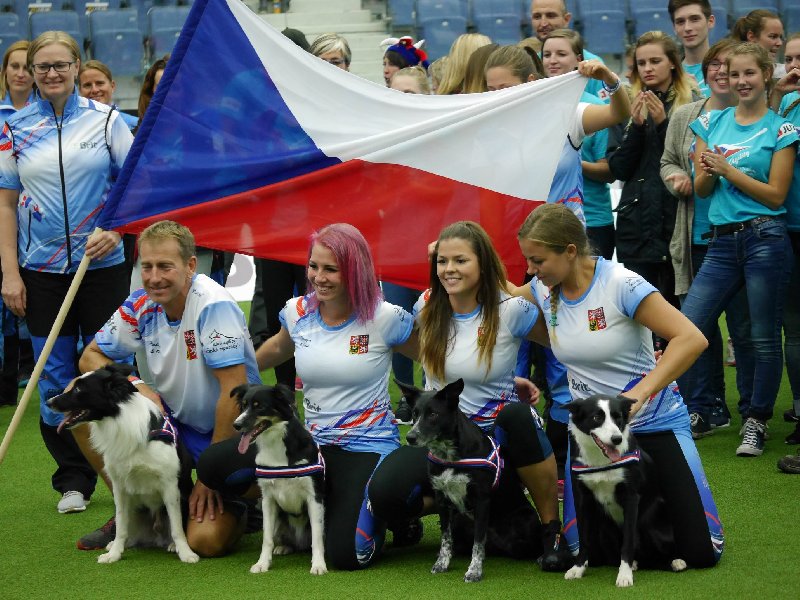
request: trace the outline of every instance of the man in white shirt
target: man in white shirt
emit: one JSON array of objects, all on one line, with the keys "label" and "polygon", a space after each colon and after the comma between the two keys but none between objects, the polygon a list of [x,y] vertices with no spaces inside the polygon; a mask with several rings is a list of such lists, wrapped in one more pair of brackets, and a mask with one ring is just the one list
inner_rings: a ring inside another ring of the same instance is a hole
[{"label": "man in white shirt", "polygon": [[[238,413],[236,401],[231,398],[231,390],[240,384],[261,382],[244,315],[236,302],[224,288],[206,276],[197,274],[194,238],[188,228],[171,221],[159,221],[140,233],[139,250],[143,288],[133,292],[111,317],[82,355],[79,366],[82,373],[98,369],[113,361],[129,360],[138,349],[146,359],[156,390],[139,381],[134,382],[139,391],[153,400],[171,419],[180,439],[195,461],[207,445],[236,435],[232,424]],[[202,556],[215,556],[226,553],[242,533],[244,515],[225,510],[221,496],[198,480],[189,499],[188,541],[193,550]],[[87,550],[101,548],[115,536],[113,520],[78,541],[78,548]],[[102,460],[88,444],[88,427],[74,429],[82,450],[95,468],[102,469]]]}]

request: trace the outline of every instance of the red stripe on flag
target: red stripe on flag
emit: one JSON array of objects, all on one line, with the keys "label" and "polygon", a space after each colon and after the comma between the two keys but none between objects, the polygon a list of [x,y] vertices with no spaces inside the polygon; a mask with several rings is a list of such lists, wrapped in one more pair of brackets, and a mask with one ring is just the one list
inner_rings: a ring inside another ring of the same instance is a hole
[{"label": "red stripe on flag", "polygon": [[522,282],[526,265],[517,243],[517,231],[527,215],[541,203],[524,200],[405,166],[353,160],[290,180],[126,224],[121,231],[136,233],[155,221],[169,219],[182,223],[194,232],[198,245],[304,265],[308,255],[308,239],[311,232],[329,223],[346,222],[358,227],[370,244],[380,279],[422,290],[428,286],[427,244],[435,240],[443,227],[455,221],[468,220],[479,222],[489,233],[508,270],[511,281]]}]

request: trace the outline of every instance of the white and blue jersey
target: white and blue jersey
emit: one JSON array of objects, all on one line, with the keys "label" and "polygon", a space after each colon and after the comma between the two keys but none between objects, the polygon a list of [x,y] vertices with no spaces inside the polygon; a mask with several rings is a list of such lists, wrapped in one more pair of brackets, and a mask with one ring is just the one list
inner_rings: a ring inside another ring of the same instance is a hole
[{"label": "white and blue jersey", "polygon": [[[531,292],[542,309],[550,334],[551,348],[556,358],[566,367],[569,390],[574,399],[585,398],[594,394],[616,395],[632,387],[644,376],[655,368],[651,331],[634,320],[635,312],[642,301],[657,290],[642,277],[618,264],[598,257],[594,275],[588,290],[577,300],[568,300],[561,293],[554,316],[551,311],[550,291],[545,287],[531,283]],[[678,391],[676,383],[672,382],[643,405],[630,423],[634,432],[660,431],[689,427],[688,412]]]},{"label": "white and blue jersey", "polygon": [[139,122],[139,118],[133,115],[124,112],[114,105],[113,108],[119,112],[120,117],[125,123],[132,132],[135,129]]},{"label": "white and blue jersey", "polygon": [[303,383],[305,423],[318,445],[335,445],[352,452],[376,452],[384,456],[399,446],[399,432],[391,406],[388,383],[393,347],[403,343],[411,336],[413,317],[400,307],[381,301],[371,322],[361,323],[354,317],[335,327],[324,323],[318,309],[310,310],[307,296],[289,299],[279,316],[282,326],[287,330],[295,345],[294,353],[296,370]]},{"label": "white and blue jersey", "polygon": [[[728,163],[755,180],[762,182],[768,182],[773,154],[798,142],[798,134],[791,122],[769,110],[758,122],[747,125],[739,125],[735,119],[735,106],[719,111],[711,111],[702,115],[690,125],[691,130],[711,148],[720,147]],[[785,206],[773,209],[751,198],[721,176],[714,186],[709,213],[710,223],[716,226],[745,221],[762,216],[778,216],[786,213]]]},{"label": "white and blue jersey", "polygon": [[[18,111],[14,106],[8,91],[5,96],[0,101],[0,123],[4,123],[7,119]],[[25,107],[35,101],[35,93],[32,91],[25,103]]]},{"label": "white and blue jersey", "polygon": [[[602,101],[593,98],[585,92],[576,110],[575,118],[562,148],[562,152],[548,193],[547,202],[565,204],[585,225],[584,206],[584,183],[582,170],[580,149],[585,137],[582,121],[584,111],[590,103],[602,104]],[[585,97],[589,102],[584,101]]]},{"label": "white and blue jersey", "polygon": [[[796,232],[800,231],[800,153],[794,163],[793,177],[791,183],[784,205],[787,212],[787,230]],[[793,103],[800,99],[800,93],[793,92],[784,96],[780,105],[778,113],[782,116]],[[783,117],[793,123],[796,128],[800,128],[800,104],[797,104]]]},{"label": "white and blue jersey", "polygon": [[[19,190],[18,219],[18,249],[20,266],[25,269],[56,273],[74,273],[83,257],[86,241],[95,228],[97,218],[105,203],[115,172],[124,162],[133,139],[129,129],[117,112],[107,106],[79,96],[74,92],[66,102],[62,115],[56,116],[50,103],[37,96],[36,101],[7,118],[0,137],[0,188]],[[91,261],[89,268],[94,269],[116,265],[123,261],[122,243],[102,259]]]},{"label": "white and blue jersey", "polygon": [[711,91],[703,76],[702,67],[702,63],[691,65],[684,63],[682,65],[685,72],[692,76],[696,81],[699,89],[702,95],[707,98],[711,96]]},{"label": "white and blue jersey", "polygon": [[[487,370],[487,363],[480,360],[478,342],[483,333],[483,318],[481,305],[468,314],[454,314],[452,318],[452,335],[445,359],[444,380],[440,380],[425,370],[426,389],[441,389],[447,384],[460,378],[464,380],[464,389],[460,396],[459,407],[466,416],[485,431],[490,432],[498,414],[508,402],[519,402],[514,385],[514,374],[519,347],[534,325],[539,313],[537,307],[522,298],[516,298],[501,292],[499,317],[500,321],[492,357],[491,369]],[[431,294],[429,289],[420,296],[414,307],[414,314],[417,319]]]},{"label": "white and blue jersey", "polygon": [[176,419],[201,433],[212,432],[215,424],[215,412],[220,393],[220,385],[212,370],[244,364],[248,383],[261,383],[260,377],[244,314],[228,291],[205,275],[196,274],[193,278],[181,319],[173,322],[169,320],[161,305],[151,300],[142,288],[131,294],[96,335],[95,340],[103,353],[113,360],[123,361],[132,357],[136,351],[143,350],[158,393]]}]

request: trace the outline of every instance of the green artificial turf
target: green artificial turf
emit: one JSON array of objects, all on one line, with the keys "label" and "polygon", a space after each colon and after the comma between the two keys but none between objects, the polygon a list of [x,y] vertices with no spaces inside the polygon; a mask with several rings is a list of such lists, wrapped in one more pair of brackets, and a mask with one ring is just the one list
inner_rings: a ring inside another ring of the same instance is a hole
[{"label": "green artificial turf", "polygon": [[[680,573],[638,572],[632,589],[616,590],[614,568],[590,568],[582,581],[565,581],[562,574],[543,573],[532,563],[490,557],[486,560],[483,583],[467,584],[462,580],[469,558],[455,557],[449,573],[433,576],[429,571],[438,550],[438,519],[433,516],[425,518],[425,536],[418,546],[394,550],[389,542],[379,563],[364,572],[331,572],[322,577],[309,575],[310,554],[275,557],[271,572],[254,576],[248,571],[260,552],[261,534],[246,535],[236,552],[224,558],[203,560],[193,565],[182,564],[175,555],[156,550],[129,549],[118,564],[102,565],[95,562],[99,552],[77,551],[74,541],[102,524],[114,513],[110,492],[100,485],[86,512],[64,516],[56,513],[57,494],[49,486],[54,464],[43,445],[38,430],[38,398],[35,394],[0,470],[0,600],[51,598],[75,599],[178,598],[306,599],[371,598],[413,600],[419,598],[597,598],[679,598],[748,599],[799,598],[800,590],[797,550],[800,512],[800,477],[777,472],[776,459],[795,448],[784,445],[783,439],[792,429],[779,416],[792,404],[785,375],[764,456],[753,459],[736,458],[734,452],[739,441],[737,416],[731,426],[698,443],[725,529],[726,551],[717,568]],[[735,413],[735,369],[726,368],[728,401]],[[5,432],[14,410],[5,406],[0,409],[0,428]],[[398,391],[392,386],[394,400]]]}]

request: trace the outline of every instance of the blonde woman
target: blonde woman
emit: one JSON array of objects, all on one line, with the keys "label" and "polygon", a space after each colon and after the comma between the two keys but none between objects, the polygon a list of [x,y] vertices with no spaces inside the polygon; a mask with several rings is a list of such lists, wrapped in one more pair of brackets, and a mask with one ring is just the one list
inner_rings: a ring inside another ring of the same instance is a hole
[{"label": "blonde woman", "polygon": [[462,94],[467,64],[472,53],[479,48],[492,43],[488,36],[473,33],[471,34],[463,34],[456,39],[452,45],[445,68],[444,75],[437,90],[437,94],[441,95]]}]

